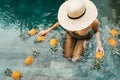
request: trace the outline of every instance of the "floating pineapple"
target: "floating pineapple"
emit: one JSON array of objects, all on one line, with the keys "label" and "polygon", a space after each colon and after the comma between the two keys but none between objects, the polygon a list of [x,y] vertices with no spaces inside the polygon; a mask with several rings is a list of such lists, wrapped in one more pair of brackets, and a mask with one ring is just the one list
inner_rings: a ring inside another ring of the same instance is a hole
[{"label": "floating pineapple", "polygon": [[34,60],[39,54],[39,52],[34,51],[33,55],[27,57],[24,62],[26,65],[31,65],[34,61]]},{"label": "floating pineapple", "polygon": [[109,38],[108,41],[109,44],[114,47],[117,45],[117,41],[113,38]]},{"label": "floating pineapple", "polygon": [[38,42],[40,42],[44,41],[45,37],[46,36],[38,36],[37,39]]},{"label": "floating pineapple", "polygon": [[99,60],[103,59],[104,56],[102,52],[98,50],[95,55],[95,58]]},{"label": "floating pineapple", "polygon": [[38,36],[36,40],[35,39],[34,43],[38,43],[41,42],[45,40],[45,36]]},{"label": "floating pineapple", "polygon": [[31,29],[28,33],[28,35],[32,36],[36,34],[37,32],[37,30],[35,29]]},{"label": "floating pineapple", "polygon": [[56,47],[58,43],[58,40],[56,38],[52,38],[50,41],[50,45],[53,47]]},{"label": "floating pineapple", "polygon": [[22,78],[22,73],[19,71],[13,71],[13,73],[10,69],[6,68],[8,69],[4,70],[4,72],[6,75],[11,77],[15,80],[20,80],[21,76]]},{"label": "floating pineapple", "polygon": [[29,65],[33,63],[34,59],[34,57],[33,56],[29,56],[25,59],[24,63],[27,65]]},{"label": "floating pineapple", "polygon": [[99,69],[101,68],[102,60],[104,56],[104,54],[99,50],[98,50],[95,55],[94,67],[92,68],[100,70]]},{"label": "floating pineapple", "polygon": [[102,60],[104,56],[104,54],[99,50],[98,50],[95,55],[95,59],[93,63],[93,67],[92,65],[91,69],[97,69],[97,70],[101,69],[102,65],[103,60],[102,62]]},{"label": "floating pineapple", "polygon": [[53,52],[53,53],[58,50],[56,46],[57,46],[58,42],[59,41],[55,38],[52,38],[50,41],[51,49]]},{"label": "floating pineapple", "polygon": [[117,36],[118,34],[118,30],[112,28],[110,31],[110,34],[113,36]]}]

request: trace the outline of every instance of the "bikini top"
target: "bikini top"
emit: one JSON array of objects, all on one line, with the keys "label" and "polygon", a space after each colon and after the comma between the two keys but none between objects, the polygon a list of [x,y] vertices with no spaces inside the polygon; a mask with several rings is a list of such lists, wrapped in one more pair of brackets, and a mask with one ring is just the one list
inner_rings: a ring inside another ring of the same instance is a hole
[{"label": "bikini top", "polygon": [[88,33],[85,35],[80,35],[76,34],[73,32],[68,31],[68,32],[73,38],[83,40],[90,39],[94,34],[94,30],[92,29],[90,29]]}]

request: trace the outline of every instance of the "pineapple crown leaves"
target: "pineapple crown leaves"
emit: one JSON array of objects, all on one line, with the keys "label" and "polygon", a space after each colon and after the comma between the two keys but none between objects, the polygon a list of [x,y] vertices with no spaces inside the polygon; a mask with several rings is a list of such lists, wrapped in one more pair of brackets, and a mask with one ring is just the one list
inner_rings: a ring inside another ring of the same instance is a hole
[{"label": "pineapple crown leaves", "polygon": [[41,52],[33,51],[33,57],[36,58],[40,53]]},{"label": "pineapple crown leaves", "polygon": [[12,71],[8,68],[5,70],[4,71],[5,75],[10,76],[11,76]]}]

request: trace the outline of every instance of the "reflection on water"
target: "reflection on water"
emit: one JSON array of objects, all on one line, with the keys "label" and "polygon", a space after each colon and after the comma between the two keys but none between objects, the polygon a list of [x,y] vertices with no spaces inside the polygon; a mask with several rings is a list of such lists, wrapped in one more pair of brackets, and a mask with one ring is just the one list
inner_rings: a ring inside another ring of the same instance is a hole
[{"label": "reflection on water", "polygon": [[[53,1],[47,0],[46,1],[40,0],[0,0],[0,53],[0,80],[12,80],[11,78],[4,75],[3,72],[6,68],[10,68],[12,70],[18,70],[22,72],[24,76],[21,80],[44,80],[48,79],[53,80],[53,79],[62,80],[119,80],[120,78],[120,61],[120,50],[119,52],[120,45],[120,41],[119,36],[114,37],[117,41],[117,48],[115,48],[111,47],[108,43],[108,38],[113,37],[110,33],[109,34],[111,28],[114,28],[120,31],[120,21],[119,23],[120,17],[120,10],[119,12],[120,6],[120,1],[118,0],[93,0],[97,6],[98,7],[99,15],[98,17],[101,23],[100,26],[101,38],[105,51],[105,56],[103,60],[102,67],[99,71],[97,70],[92,70],[90,69],[94,61],[95,48],[96,46],[95,35],[89,44],[84,56],[81,62],[74,63],[67,61],[62,56],[63,49],[62,48],[65,36],[65,31],[61,28],[60,27],[50,32],[47,37],[46,37],[44,42],[34,44],[34,40],[36,39],[37,35],[32,36],[28,36],[28,31],[33,28],[34,28],[39,31],[45,29],[49,27],[55,22],[57,21],[57,12],[59,7],[62,3],[65,0],[51,0]],[[31,55],[34,50],[40,52],[40,55],[36,58],[34,63],[30,66],[26,66],[22,63],[27,56]],[[53,52],[49,43],[50,39],[52,38],[55,37],[58,39],[59,43],[57,47],[58,50],[53,53]],[[20,35],[24,36],[21,39]],[[32,76],[30,77],[27,76]]]}]

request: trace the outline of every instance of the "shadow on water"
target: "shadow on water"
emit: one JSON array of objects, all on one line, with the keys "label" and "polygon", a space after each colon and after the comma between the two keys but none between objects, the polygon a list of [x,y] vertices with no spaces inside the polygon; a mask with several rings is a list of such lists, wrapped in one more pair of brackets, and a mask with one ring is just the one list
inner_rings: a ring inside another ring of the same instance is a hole
[{"label": "shadow on water", "polygon": [[[84,56],[83,57],[83,61],[75,63],[70,62],[63,58],[62,55],[62,45],[64,41],[65,33],[65,31],[61,28],[60,27],[50,32],[47,37],[46,37],[44,42],[36,44],[34,44],[34,40],[36,39],[37,35],[29,37],[28,39],[24,40],[21,39],[20,35],[23,34],[27,35],[28,31],[33,28],[37,29],[39,31],[47,28],[57,21],[57,14],[59,7],[64,1],[65,0],[11,0],[0,0],[0,53],[0,80],[11,80],[11,78],[4,75],[3,72],[6,68],[10,68],[12,70],[19,70],[23,73],[24,77],[23,76],[22,80],[46,80],[50,79],[51,80],[55,79],[60,80],[119,80],[120,78],[120,61],[120,50],[119,52],[120,44],[120,40],[118,36],[114,38],[117,40],[117,49],[116,49],[112,47],[108,44],[108,38],[112,37],[114,37],[109,34],[110,28],[114,28],[120,31],[120,1],[118,0],[91,0],[96,4],[99,13],[98,18],[99,19],[101,24],[99,28],[101,33],[101,38],[105,52],[105,56],[103,60],[103,65],[102,63],[103,68],[100,70],[90,70],[93,61],[95,50],[96,45],[95,36],[94,36],[89,44]],[[33,50],[38,50],[41,54],[36,58],[34,63],[30,66],[26,66],[22,63],[27,56],[31,55]],[[54,37],[58,38],[59,43],[57,47],[58,49],[56,52],[52,53],[50,47],[49,40]],[[30,77],[27,76],[32,76]]]}]

